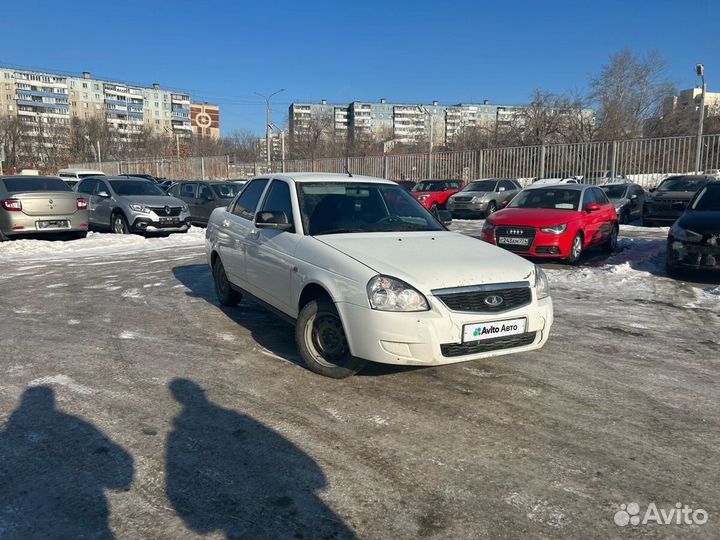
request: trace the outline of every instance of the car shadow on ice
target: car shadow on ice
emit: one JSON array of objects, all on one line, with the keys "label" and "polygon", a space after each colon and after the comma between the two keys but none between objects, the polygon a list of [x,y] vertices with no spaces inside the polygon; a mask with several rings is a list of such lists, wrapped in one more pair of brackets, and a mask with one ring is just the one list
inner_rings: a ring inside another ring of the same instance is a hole
[{"label": "car shadow on ice", "polygon": [[[245,297],[236,307],[221,307],[216,296],[211,271],[206,264],[193,264],[173,267],[172,271],[177,280],[186,287],[188,296],[202,299],[221,310],[227,317],[250,332],[252,338],[257,344],[261,354],[269,354],[305,368],[296,348],[294,337],[294,326],[257,303]],[[370,362],[357,376],[376,376],[387,375],[420,369],[422,367],[378,364]]]}]

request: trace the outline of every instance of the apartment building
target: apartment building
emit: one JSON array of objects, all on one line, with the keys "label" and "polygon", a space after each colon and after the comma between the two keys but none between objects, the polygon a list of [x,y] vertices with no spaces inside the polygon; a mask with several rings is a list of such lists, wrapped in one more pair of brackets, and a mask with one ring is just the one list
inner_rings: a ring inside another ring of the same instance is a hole
[{"label": "apartment building", "polygon": [[93,78],[90,72],[83,72],[81,76],[44,72],[0,66],[0,81],[2,92],[0,96],[0,114],[16,116],[29,126],[29,133],[39,133],[45,125],[69,125],[73,118],[83,119],[100,118],[105,119],[120,137],[129,137],[142,130],[143,126],[159,133],[189,136],[193,133],[190,115],[190,94],[162,88],[157,83],[148,87],[114,81]]},{"label": "apartment building", "polygon": [[289,108],[289,134],[294,138],[306,135],[310,127],[323,130],[325,135],[343,138],[348,136],[369,138],[377,142],[396,143],[411,143],[428,138],[431,123],[433,127],[433,142],[438,145],[444,144],[449,145],[456,136],[467,128],[484,127],[490,129],[510,124],[524,106],[514,105],[495,105],[485,101],[481,103],[463,103],[452,105],[442,105],[435,101],[428,104],[402,103],[390,103],[382,97],[378,102],[355,101],[349,104],[331,104],[324,100],[319,103],[292,103]]},{"label": "apartment building", "polygon": [[[679,111],[686,111],[690,114],[697,114],[701,103],[702,95],[702,88],[692,88],[680,91],[678,95],[670,97],[664,100],[662,110],[664,115]],[[720,115],[720,93],[714,92],[706,92],[705,97],[706,116],[716,115]]]}]

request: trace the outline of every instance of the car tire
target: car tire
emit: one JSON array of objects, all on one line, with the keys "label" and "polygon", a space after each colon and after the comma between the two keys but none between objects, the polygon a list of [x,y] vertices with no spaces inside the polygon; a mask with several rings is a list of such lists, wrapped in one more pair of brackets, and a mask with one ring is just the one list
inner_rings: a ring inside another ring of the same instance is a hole
[{"label": "car tire", "polygon": [[603,244],[603,248],[606,252],[611,253],[615,252],[617,249],[618,241],[619,229],[618,225],[613,225],[613,229],[611,232],[610,238]]},{"label": "car tire", "polygon": [[438,204],[437,202],[433,202],[429,210],[435,216],[437,216],[437,212],[439,208]]},{"label": "car tire", "polygon": [[0,229],[0,243],[8,240],[7,235],[6,237]]},{"label": "car tire", "polygon": [[619,224],[628,224],[630,221],[630,216],[629,211],[625,210],[624,209],[619,216]]},{"label": "car tire", "polygon": [[112,214],[111,221],[111,229],[113,233],[118,234],[129,234],[130,232],[127,220],[122,212],[118,211]]},{"label": "car tire", "polygon": [[494,213],[497,209],[496,203],[494,201],[490,201],[487,206],[485,214],[485,217],[487,217]]},{"label": "car tire", "polygon": [[297,347],[304,364],[310,370],[316,373],[330,378],[341,379],[354,375],[362,369],[367,362],[351,355],[342,322],[334,304],[330,299],[320,298],[309,302],[301,309],[296,324],[295,335]]},{"label": "car tire", "polygon": [[582,249],[583,237],[582,233],[578,232],[573,239],[569,253],[565,260],[568,264],[577,264],[582,254]]},{"label": "car tire", "polygon": [[212,269],[214,286],[217,298],[221,306],[228,307],[236,306],[241,301],[242,297],[240,293],[233,289],[228,279],[222,262],[219,256],[214,261]]}]

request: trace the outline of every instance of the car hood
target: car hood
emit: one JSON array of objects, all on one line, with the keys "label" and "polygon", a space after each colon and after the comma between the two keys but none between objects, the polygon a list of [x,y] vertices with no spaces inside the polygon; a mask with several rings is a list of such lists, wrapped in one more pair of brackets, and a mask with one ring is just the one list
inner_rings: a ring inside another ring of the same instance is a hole
[{"label": "car hood", "polygon": [[166,205],[174,207],[178,206],[182,206],[186,203],[179,199],[171,196],[164,196],[160,195],[156,196],[145,196],[140,195],[136,196],[118,196],[129,203],[141,204],[149,206],[166,206]]},{"label": "car hood", "polygon": [[464,196],[481,197],[486,195],[489,193],[493,193],[495,192],[479,191],[461,191],[456,193],[450,198],[454,198],[460,196]]},{"label": "car hood", "polygon": [[691,210],[682,214],[677,223],[681,227],[702,234],[716,234],[720,233],[720,211],[697,211]]},{"label": "car hood", "polygon": [[488,220],[492,225],[525,226],[544,227],[566,223],[580,218],[581,212],[570,210],[542,209],[506,208],[493,214]]},{"label": "car hood", "polygon": [[694,196],[695,192],[681,191],[657,191],[650,194],[650,199],[653,200],[659,201],[671,199],[672,200],[684,200],[689,201]]},{"label": "car hood", "polygon": [[486,242],[458,233],[446,231],[427,232],[364,233],[320,235],[315,238],[367,266],[378,273],[399,278],[427,295],[433,289],[471,285],[523,281],[533,282],[534,265],[520,257]]}]

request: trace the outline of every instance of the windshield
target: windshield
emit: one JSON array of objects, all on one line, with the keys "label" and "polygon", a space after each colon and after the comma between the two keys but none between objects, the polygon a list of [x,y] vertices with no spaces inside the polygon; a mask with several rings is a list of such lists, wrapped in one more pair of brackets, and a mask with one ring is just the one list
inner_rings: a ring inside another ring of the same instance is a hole
[{"label": "windshield", "polygon": [[330,183],[298,183],[298,192],[304,229],[311,235],[358,232],[431,231],[439,231],[444,229],[437,220],[400,186],[385,184],[347,182],[334,182]]},{"label": "windshield", "polygon": [[510,208],[528,208],[547,209],[578,210],[580,201],[581,191],[561,188],[546,188],[542,189],[530,189],[521,192],[512,200],[508,206]]},{"label": "windshield", "polygon": [[476,192],[489,192],[494,191],[496,186],[497,182],[493,180],[486,180],[482,181],[472,182],[466,187],[461,191]]},{"label": "windshield", "polygon": [[45,191],[73,191],[65,182],[59,178],[46,178],[42,177],[36,178],[22,177],[16,178],[5,178],[3,181],[8,192],[22,192]]},{"label": "windshield", "polygon": [[458,189],[458,184],[454,182],[429,181],[418,182],[412,190],[414,192],[432,192],[441,191],[449,189]]},{"label": "windshield", "polygon": [[701,188],[705,183],[707,179],[687,176],[678,176],[665,179],[658,188],[658,191],[671,191],[694,192]]},{"label": "windshield", "polygon": [[139,180],[111,180],[110,184],[117,195],[126,196],[165,196],[166,194],[152,182]]},{"label": "windshield", "polygon": [[606,194],[608,198],[613,199],[618,199],[625,198],[626,194],[627,186],[623,185],[614,185],[612,186],[602,186],[601,188]]},{"label": "windshield", "polygon": [[222,182],[224,183],[211,184],[211,188],[219,198],[228,199],[232,199],[241,191],[244,184],[228,182]]},{"label": "windshield", "polygon": [[705,187],[697,197],[692,205],[692,210],[705,211],[720,211],[720,188],[715,187],[711,189]]}]

